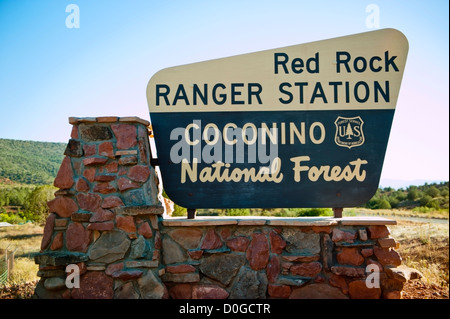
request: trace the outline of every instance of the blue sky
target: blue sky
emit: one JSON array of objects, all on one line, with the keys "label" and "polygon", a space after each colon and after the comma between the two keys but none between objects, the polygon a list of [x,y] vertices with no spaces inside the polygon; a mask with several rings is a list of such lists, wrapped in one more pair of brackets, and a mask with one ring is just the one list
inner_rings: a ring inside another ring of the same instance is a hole
[{"label": "blue sky", "polygon": [[[423,180],[449,180],[449,6],[448,1],[360,1],[124,1],[44,0],[40,1],[0,0],[0,138],[58,142],[67,142],[70,137],[71,126],[67,117],[108,116],[137,116],[149,120],[146,92],[147,83],[154,73],[167,67],[275,48],[369,31],[367,5],[374,4],[379,10],[379,28],[396,28],[405,34],[409,42],[409,53],[383,169],[382,179]],[[69,15],[65,8],[71,3],[79,7],[80,28],[67,28],[66,19]]]}]

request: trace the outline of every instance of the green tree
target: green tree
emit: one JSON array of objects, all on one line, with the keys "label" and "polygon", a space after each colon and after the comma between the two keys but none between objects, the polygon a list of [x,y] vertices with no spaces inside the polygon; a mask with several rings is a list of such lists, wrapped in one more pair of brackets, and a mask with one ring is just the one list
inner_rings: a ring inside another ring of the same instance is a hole
[{"label": "green tree", "polygon": [[376,208],[379,209],[390,209],[392,208],[391,205],[388,200],[384,199],[382,199],[378,201],[377,206]]},{"label": "green tree", "polygon": [[416,189],[410,189],[407,196],[408,200],[416,200],[419,196],[419,191]]},{"label": "green tree", "polygon": [[399,200],[397,197],[390,196],[388,199],[389,205],[390,203],[391,208],[396,208],[398,205],[400,201]]},{"label": "green tree", "polygon": [[25,212],[26,217],[32,220],[42,224],[44,223],[48,214],[48,209],[47,202],[54,199],[54,192],[58,189],[53,186],[49,185],[37,186],[28,196],[26,203],[24,206]]},{"label": "green tree", "polygon": [[434,198],[440,195],[440,193],[439,189],[435,186],[431,186],[426,192],[426,194],[432,197],[433,198]]},{"label": "green tree", "polygon": [[419,201],[421,206],[426,206],[432,201],[432,197],[426,194],[422,196]]}]

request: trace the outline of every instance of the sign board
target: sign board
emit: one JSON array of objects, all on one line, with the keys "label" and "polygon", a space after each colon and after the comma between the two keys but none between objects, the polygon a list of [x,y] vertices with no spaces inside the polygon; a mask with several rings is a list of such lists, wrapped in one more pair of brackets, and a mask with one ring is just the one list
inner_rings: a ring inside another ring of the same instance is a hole
[{"label": "sign board", "polygon": [[164,188],[169,197],[180,206],[194,208],[351,207],[361,205],[370,199],[377,190],[408,51],[408,41],[402,33],[393,29],[384,29],[370,32],[169,68],[157,72],[148,82],[147,95],[150,115]]}]

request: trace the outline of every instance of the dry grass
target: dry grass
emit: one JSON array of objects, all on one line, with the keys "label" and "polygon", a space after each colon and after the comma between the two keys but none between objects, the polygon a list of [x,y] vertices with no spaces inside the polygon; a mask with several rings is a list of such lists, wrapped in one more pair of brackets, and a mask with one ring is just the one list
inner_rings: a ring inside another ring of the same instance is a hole
[{"label": "dry grass", "polygon": [[14,268],[8,281],[8,284],[19,284],[31,281],[34,281],[38,279],[37,275],[38,267],[34,261],[34,254],[39,252],[41,241],[42,239],[43,227],[28,223],[29,224],[6,227],[0,227],[0,249],[14,251]]},{"label": "dry grass", "polygon": [[431,223],[427,223],[398,220],[396,226],[390,226],[391,231],[391,235],[401,245],[397,250],[401,255],[405,265],[420,271],[425,276],[421,279],[426,283],[448,288],[449,286],[449,231],[448,224]]}]

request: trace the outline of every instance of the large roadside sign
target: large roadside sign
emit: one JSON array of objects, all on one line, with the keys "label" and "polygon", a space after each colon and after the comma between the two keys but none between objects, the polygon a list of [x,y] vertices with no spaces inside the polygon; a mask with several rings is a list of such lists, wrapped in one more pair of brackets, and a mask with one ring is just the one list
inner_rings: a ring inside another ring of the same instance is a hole
[{"label": "large roadside sign", "polygon": [[363,204],[373,196],[378,187],[408,51],[408,41],[402,33],[394,29],[384,29],[364,33],[163,69],[150,78],[147,89],[147,99],[164,190],[177,205],[189,208],[353,207]]}]

